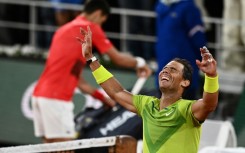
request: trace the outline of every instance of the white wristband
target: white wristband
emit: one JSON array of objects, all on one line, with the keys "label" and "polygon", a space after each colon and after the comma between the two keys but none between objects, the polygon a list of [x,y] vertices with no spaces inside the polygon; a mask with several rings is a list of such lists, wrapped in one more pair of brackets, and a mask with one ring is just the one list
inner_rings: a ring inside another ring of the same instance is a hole
[{"label": "white wristband", "polygon": [[94,56],[85,62],[89,65],[93,62],[97,60],[99,60]]},{"label": "white wristband", "polygon": [[144,59],[140,57],[137,57],[135,58],[137,62],[136,68],[140,68],[144,66],[145,66],[146,63]]}]

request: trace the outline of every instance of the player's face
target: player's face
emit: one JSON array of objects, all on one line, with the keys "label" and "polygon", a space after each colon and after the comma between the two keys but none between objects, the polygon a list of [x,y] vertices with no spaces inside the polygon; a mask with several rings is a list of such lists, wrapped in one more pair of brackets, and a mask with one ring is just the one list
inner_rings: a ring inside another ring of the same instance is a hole
[{"label": "player's face", "polygon": [[177,90],[180,86],[181,88],[181,81],[183,81],[183,70],[184,66],[182,64],[175,61],[171,61],[165,66],[159,74],[159,78],[158,76],[159,82],[159,86],[161,91],[162,91],[166,89],[175,89]]}]

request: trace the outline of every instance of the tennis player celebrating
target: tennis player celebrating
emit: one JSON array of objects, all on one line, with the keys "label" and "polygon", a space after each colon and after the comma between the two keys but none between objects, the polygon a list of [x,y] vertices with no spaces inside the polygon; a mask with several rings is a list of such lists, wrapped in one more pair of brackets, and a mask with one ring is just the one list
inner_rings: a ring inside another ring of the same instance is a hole
[{"label": "tennis player celebrating", "polygon": [[[114,78],[112,74],[105,69],[97,60],[93,60],[89,65],[96,81],[106,92],[109,96],[130,111],[137,113],[143,120],[143,147],[144,153],[161,153],[165,152],[170,153],[197,153],[200,139],[200,133],[202,124],[208,116],[210,112],[214,111],[218,102],[218,91],[219,87],[217,69],[216,71],[217,64],[208,50],[205,47],[200,49],[202,57],[202,61],[197,60],[196,63],[201,71],[205,74],[204,90],[202,99],[192,100],[182,99],[182,94],[191,83],[192,69],[187,60],[175,58],[166,65],[159,74],[159,85],[162,95],[160,99],[154,97],[143,95],[133,95],[120,85],[120,83]],[[86,31],[83,28],[81,33],[85,36],[83,40],[79,39],[82,44],[82,53],[88,62],[89,61],[94,58],[92,51],[91,39],[92,35],[89,26]]]}]

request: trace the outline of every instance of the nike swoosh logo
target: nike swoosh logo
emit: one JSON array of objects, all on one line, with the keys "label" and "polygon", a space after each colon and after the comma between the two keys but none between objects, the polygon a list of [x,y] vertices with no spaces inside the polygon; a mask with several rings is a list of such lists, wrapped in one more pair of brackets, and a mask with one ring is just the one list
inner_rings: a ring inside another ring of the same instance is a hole
[{"label": "nike swoosh logo", "polygon": [[174,110],[170,110],[172,111],[166,113],[165,116],[169,116],[170,114],[174,112]]}]

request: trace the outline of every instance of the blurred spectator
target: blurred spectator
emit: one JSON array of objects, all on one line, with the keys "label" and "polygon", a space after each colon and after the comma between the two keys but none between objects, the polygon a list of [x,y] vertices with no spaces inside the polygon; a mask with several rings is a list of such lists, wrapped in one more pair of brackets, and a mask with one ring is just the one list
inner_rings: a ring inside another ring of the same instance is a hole
[{"label": "blurred spectator", "polygon": [[[135,16],[128,16],[128,33],[130,34],[149,35],[154,35],[154,28],[151,27],[153,27],[154,19],[150,18]],[[154,44],[149,42],[140,41],[136,41],[129,40],[127,43],[126,50],[131,52],[132,54],[136,56],[140,56],[147,60],[154,58]],[[153,11],[154,9],[154,4],[155,0],[118,0],[119,6],[120,8],[131,9],[139,10],[144,11],[142,10],[149,11]]]},{"label": "blurred spectator", "polygon": [[[223,43],[225,48],[222,52],[222,61],[221,65],[223,69],[239,72],[245,72],[245,51],[244,47],[245,43],[245,29],[244,25],[238,25],[233,22],[236,21],[244,21],[245,19],[245,1],[243,0],[225,0],[224,3],[224,12],[223,17],[226,21],[223,27]],[[237,48],[239,47],[243,49],[242,50]]]},{"label": "blurred spectator", "polygon": [[75,18],[75,17],[81,13],[81,11],[72,10],[68,10],[59,8],[59,3],[75,4],[80,5],[84,3],[84,0],[49,0],[53,3],[55,10],[55,15],[56,23],[59,27],[60,26],[70,21]]},{"label": "blurred spectator", "polygon": [[156,25],[157,40],[156,45],[156,58],[158,66],[158,69],[156,73],[156,86],[158,83],[158,75],[161,69],[165,65],[171,60],[176,57],[187,59],[191,64],[194,69],[193,76],[192,85],[189,89],[187,93],[185,93],[185,98],[194,99],[196,98],[199,89],[200,79],[199,70],[196,64],[196,59],[201,59],[200,52],[199,54],[200,48],[206,45],[206,41],[205,30],[203,24],[202,17],[199,10],[195,4],[193,0],[159,0],[156,5],[155,10],[157,14]]}]

